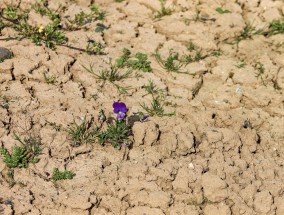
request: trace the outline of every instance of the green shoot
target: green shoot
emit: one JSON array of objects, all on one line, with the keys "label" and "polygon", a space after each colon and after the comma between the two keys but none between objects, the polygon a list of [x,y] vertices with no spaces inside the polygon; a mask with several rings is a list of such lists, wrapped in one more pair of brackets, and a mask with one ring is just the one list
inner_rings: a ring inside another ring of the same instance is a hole
[{"label": "green shoot", "polygon": [[147,93],[146,94],[141,97],[143,97],[150,94],[151,96],[152,94],[152,96],[156,94],[161,95],[163,92],[163,90],[157,87],[152,80],[148,80],[148,84],[143,86],[143,87]]},{"label": "green shoot", "polygon": [[164,16],[171,15],[173,11],[172,9],[168,8],[165,7],[165,0],[159,0],[160,2],[160,4],[161,6],[159,11],[157,11],[157,15],[156,13],[155,18],[159,18],[158,19]]},{"label": "green shoot", "polygon": [[107,130],[97,135],[98,141],[103,145],[106,143],[111,143],[113,147],[118,148],[120,148],[122,144],[127,143],[128,141],[128,137],[130,133],[130,129],[126,123],[126,122],[127,121],[123,120],[116,119],[113,123],[109,124]]},{"label": "green shoot", "polygon": [[67,131],[70,137],[73,142],[73,146],[79,146],[83,144],[88,144],[94,142],[96,133],[97,133],[97,128],[92,128],[93,122],[94,119],[92,118],[91,120],[87,120],[86,117],[83,117],[80,123],[76,123],[74,119],[74,121],[73,124],[69,127]]},{"label": "green shoot", "polygon": [[222,8],[218,7],[217,9],[216,7],[216,12],[218,12],[220,14],[231,13],[231,11],[227,10],[223,10]]},{"label": "green shoot", "polygon": [[64,180],[69,179],[73,179],[73,178],[76,174],[71,171],[66,171],[68,170],[62,171],[61,172],[58,168],[54,168],[53,171],[52,175],[52,179],[53,181]]},{"label": "green shoot", "polygon": [[154,96],[152,102],[150,106],[148,106],[144,103],[145,104],[140,104],[140,105],[144,110],[145,111],[151,116],[156,116],[160,117],[165,116],[171,116],[175,115],[175,112],[167,113],[165,113],[163,106],[159,100],[159,98],[154,98]]},{"label": "green shoot", "polygon": [[136,70],[140,70],[144,72],[151,72],[152,70],[150,63],[151,65],[151,63],[148,59],[147,55],[139,52],[135,54],[133,58],[131,58],[131,51],[128,49],[124,48],[123,51],[123,55],[116,60],[116,66],[119,68],[123,68],[127,67]]},{"label": "green shoot", "polygon": [[83,67],[86,71],[94,75],[95,78],[104,82],[102,83],[104,83],[107,81],[111,83],[116,87],[119,92],[123,94],[127,93],[128,87],[123,87],[115,83],[116,81],[120,81],[124,79],[130,78],[133,71],[132,70],[128,70],[124,72],[121,74],[118,67],[113,65],[108,69],[104,69],[99,72],[99,74],[95,73],[93,70],[93,65],[89,65],[91,66],[88,68],[84,66]]},{"label": "green shoot", "polygon": [[6,164],[8,168],[17,168],[15,167],[22,168],[27,168],[29,163],[37,163],[39,160],[38,156],[42,150],[40,146],[40,142],[39,138],[38,138],[31,136],[22,140],[18,135],[14,134],[15,135],[15,139],[21,143],[21,146],[14,146],[11,154],[6,148],[2,147],[0,148],[0,152],[4,157],[4,159],[3,159]]}]

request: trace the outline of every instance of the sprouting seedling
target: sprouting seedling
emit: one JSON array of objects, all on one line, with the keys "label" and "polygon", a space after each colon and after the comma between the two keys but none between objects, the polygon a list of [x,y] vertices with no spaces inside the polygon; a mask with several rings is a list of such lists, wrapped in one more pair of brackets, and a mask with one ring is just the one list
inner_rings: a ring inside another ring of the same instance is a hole
[{"label": "sprouting seedling", "polygon": [[150,95],[154,96],[156,94],[161,95],[163,92],[163,90],[157,87],[153,81],[152,80],[148,80],[148,84],[143,85],[143,87],[147,93],[146,94],[141,97],[143,97],[150,94]]},{"label": "sprouting seedling", "polygon": [[160,4],[161,6],[159,11],[157,11],[157,15],[156,13],[155,18],[160,18],[164,16],[171,15],[173,11],[172,9],[168,8],[165,7],[165,0],[159,0],[160,2]]},{"label": "sprouting seedling", "polygon": [[145,103],[141,104],[140,105],[144,111],[145,111],[151,116],[156,116],[160,117],[165,116],[171,116],[175,115],[175,112],[167,113],[165,113],[163,106],[161,103],[159,98],[158,97],[154,98],[154,96],[150,106],[147,106]]},{"label": "sprouting seedling", "polygon": [[104,45],[103,47],[102,43],[98,42],[94,41],[96,40],[88,39],[86,48],[86,52],[90,55],[92,55],[92,54],[96,55],[105,54],[103,53]]},{"label": "sprouting seedling", "polygon": [[66,171],[68,170],[62,171],[61,172],[58,168],[54,168],[52,174],[52,178],[50,178],[54,181],[63,180],[69,179],[73,179],[73,178],[76,174],[71,171]]},{"label": "sprouting seedling", "polygon": [[56,76],[54,75],[49,75],[44,72],[43,75],[45,80],[47,84],[54,84],[56,81]]},{"label": "sprouting seedling", "polygon": [[168,57],[166,59],[162,59],[161,55],[157,52],[156,51],[155,57],[160,66],[166,70],[166,71],[171,72],[181,73],[180,70],[184,65],[179,58],[179,54],[177,53],[175,53],[171,50]]},{"label": "sprouting seedling", "polygon": [[265,68],[263,64],[261,62],[257,62],[256,66],[255,66],[258,72],[257,72],[255,77],[258,79],[260,78],[263,84],[266,85],[264,80],[263,76],[265,72]]},{"label": "sprouting seedling", "polygon": [[152,70],[150,61],[148,61],[148,57],[146,54],[138,52],[132,58],[131,55],[131,51],[128,49],[124,48],[123,51],[123,55],[116,59],[116,66],[120,68],[126,68],[124,67],[130,68],[134,70],[140,70],[144,72],[151,72]]},{"label": "sprouting seedling", "polygon": [[71,23],[81,27],[87,24],[97,20],[103,20],[105,18],[106,14],[106,12],[101,10],[98,6],[94,5],[91,5],[90,10],[92,11],[89,13],[85,13],[87,12],[82,11],[76,14],[74,20],[70,20]]},{"label": "sprouting seedling", "polygon": [[239,34],[240,35],[238,35],[234,37],[232,42],[229,42],[229,44],[237,44],[241,41],[247,39],[251,39],[254,35],[258,35],[263,33],[265,31],[262,29],[257,29],[253,26],[250,24],[246,24],[246,25],[243,29]]},{"label": "sprouting seedling", "polygon": [[99,74],[95,73],[93,70],[93,65],[89,65],[91,66],[88,68],[84,66],[82,66],[86,71],[94,75],[95,78],[102,81],[103,81],[104,84],[107,80],[108,81],[114,85],[120,93],[127,93],[127,89],[128,91],[129,87],[123,87],[114,82],[119,81],[120,81],[124,79],[130,78],[133,71],[132,70],[128,70],[122,73],[118,70],[120,69],[114,65],[111,65],[109,69],[104,69],[99,72]]},{"label": "sprouting seedling", "polygon": [[8,98],[5,96],[1,96],[0,94],[0,107],[5,109],[9,109],[9,105],[10,106]]},{"label": "sprouting seedling", "polygon": [[264,33],[264,34],[269,36],[279,34],[283,34],[284,32],[284,18],[278,20],[274,20],[269,23],[268,31]]},{"label": "sprouting seedling", "polygon": [[245,67],[246,66],[246,62],[245,64],[244,60],[242,60],[237,64],[235,66],[240,69]]},{"label": "sprouting seedling", "polygon": [[28,138],[24,138],[23,141],[18,135],[14,133],[15,139],[16,140],[20,143],[21,143],[21,146],[14,146],[12,152],[10,153],[5,147],[1,147],[0,150],[0,155],[1,153],[4,157],[3,161],[5,162],[8,168],[27,168],[30,162],[31,163],[36,163],[40,160],[39,159],[38,157],[42,150],[41,146],[40,139],[36,137],[30,135]]},{"label": "sprouting seedling", "polygon": [[218,12],[220,14],[231,13],[231,11],[225,9],[224,11],[222,8],[218,7],[217,9],[216,7],[216,12]]},{"label": "sprouting seedling", "polygon": [[47,2],[46,0],[42,0],[40,1],[39,1],[35,3],[31,6],[31,10],[32,8],[34,11],[42,16],[48,16],[51,20],[60,19],[60,16],[58,12],[61,8],[61,6],[60,5],[56,11],[55,11],[48,8]]},{"label": "sprouting seedling", "polygon": [[81,123],[76,123],[74,119],[74,121],[72,125],[67,129],[67,131],[70,137],[74,144],[72,145],[74,146],[78,146],[84,144],[92,143],[95,139],[96,134],[98,129],[92,127],[93,123],[93,118],[92,118],[89,120],[88,121],[86,117],[83,117],[80,122]]}]

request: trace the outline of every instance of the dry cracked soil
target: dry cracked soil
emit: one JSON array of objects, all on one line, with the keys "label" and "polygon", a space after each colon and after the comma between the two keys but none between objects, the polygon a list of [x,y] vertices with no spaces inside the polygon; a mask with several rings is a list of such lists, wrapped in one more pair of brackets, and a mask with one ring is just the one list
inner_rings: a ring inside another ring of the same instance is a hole
[{"label": "dry cracked soil", "polygon": [[[90,11],[89,7],[93,2],[106,12],[105,19],[87,22],[82,28],[67,29],[63,21],[63,31],[69,39],[67,45],[59,45],[53,50],[43,45],[37,46],[29,39],[13,39],[17,33],[11,26],[1,30],[0,46],[10,50],[14,55],[0,63],[0,144],[11,152],[14,145],[20,145],[14,138],[15,133],[24,136],[29,132],[41,137],[42,149],[38,162],[25,168],[9,169],[4,161],[4,156],[0,156],[0,214],[87,215],[236,215],[284,215],[284,34],[259,34],[252,29],[266,29],[273,20],[283,19],[284,5],[283,0],[167,0],[163,9],[172,9],[172,14],[156,17],[161,8],[161,2],[157,0],[126,0],[122,1],[106,0],[47,0],[45,5],[54,11],[61,5],[60,16],[72,18],[81,11]],[[108,144],[103,146],[96,142],[74,146],[67,132],[68,127],[84,116],[96,119],[102,108],[107,116],[113,115],[112,103],[119,100],[128,106],[128,116],[143,110],[140,104],[151,104],[152,95],[145,95],[145,85],[151,79],[162,92],[165,113],[175,112],[174,116],[151,116],[144,122],[137,121],[132,125],[131,146],[117,149]],[[152,66],[152,72],[133,71],[137,74],[113,83],[101,81],[82,67],[92,64],[95,74],[107,68],[121,55],[125,47],[133,54],[139,52],[147,54]],[[159,64],[155,56],[158,52],[163,60],[171,56],[188,56],[199,51],[200,56],[186,64],[181,64],[181,73],[168,71]],[[70,170],[76,174],[73,179],[56,181],[50,180],[54,168]],[[104,47],[104,54],[89,54],[84,51],[89,38],[100,42]],[[12,3],[23,10],[31,7],[35,0],[1,0],[0,8]],[[31,10],[28,21],[35,26],[44,26],[51,21]],[[126,94],[117,90],[117,85],[129,88]],[[99,22],[107,27],[100,32],[95,32]],[[249,26],[253,26],[246,37],[244,29]]]}]

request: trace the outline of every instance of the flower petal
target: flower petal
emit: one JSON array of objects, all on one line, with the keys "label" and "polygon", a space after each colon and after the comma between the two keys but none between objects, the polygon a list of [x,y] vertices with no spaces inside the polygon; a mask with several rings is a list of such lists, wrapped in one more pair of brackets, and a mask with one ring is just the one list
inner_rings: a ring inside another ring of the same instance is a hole
[{"label": "flower petal", "polygon": [[118,113],[120,110],[120,102],[115,102],[113,103],[114,113],[118,114]]},{"label": "flower petal", "polygon": [[125,104],[126,103],[119,103],[121,104],[120,109],[120,111],[126,113],[127,112],[127,108]]},{"label": "flower petal", "polygon": [[125,117],[125,113],[121,112],[118,114],[117,113],[117,117],[120,119],[123,119]]}]

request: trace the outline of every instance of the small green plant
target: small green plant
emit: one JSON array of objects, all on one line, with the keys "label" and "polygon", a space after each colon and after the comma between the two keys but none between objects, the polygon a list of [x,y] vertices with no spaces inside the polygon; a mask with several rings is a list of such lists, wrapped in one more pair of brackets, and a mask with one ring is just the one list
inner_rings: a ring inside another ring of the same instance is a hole
[{"label": "small green plant", "polygon": [[246,24],[246,25],[243,29],[239,34],[240,35],[238,35],[234,37],[232,42],[227,42],[230,44],[239,44],[239,42],[243,40],[250,39],[255,35],[258,35],[263,34],[264,29],[257,29],[250,24]]},{"label": "small green plant", "polygon": [[53,22],[45,26],[33,26],[28,23],[28,11],[22,11],[17,8],[13,6],[8,6],[0,11],[0,21],[4,27],[11,27],[19,33],[15,38],[21,39],[25,38],[29,39],[37,45],[45,44],[47,48],[55,49],[55,46],[65,44],[68,40],[63,32],[59,29],[61,25],[60,22],[60,18],[58,14],[53,13],[48,9],[41,6],[41,2],[32,6],[38,13],[49,15]]},{"label": "small green plant", "polygon": [[165,113],[164,108],[164,97],[162,89],[157,88],[153,81],[149,80],[148,83],[148,85],[144,85],[143,87],[147,93],[143,96],[143,97],[150,94],[152,97],[152,101],[150,106],[147,106],[145,103],[141,104],[140,105],[141,108],[149,114],[149,116],[160,116],[158,117],[166,116],[170,116],[175,115],[175,112],[167,113]]},{"label": "small green plant", "polygon": [[147,93],[146,94],[141,97],[143,97],[150,94],[151,95],[156,95],[154,94],[161,95],[163,94],[163,90],[157,87],[153,81],[152,80],[148,80],[148,84],[143,85],[143,87]]},{"label": "small green plant", "polygon": [[173,10],[169,8],[166,8],[165,5],[165,0],[159,0],[160,2],[160,4],[161,6],[159,11],[157,11],[157,15],[156,13],[155,18],[160,18],[164,16],[171,15],[173,12]]},{"label": "small green plant", "polygon": [[7,7],[2,10],[1,14],[2,18],[3,18],[8,21],[14,21],[23,20],[27,20],[28,18],[28,11],[20,11],[19,8],[16,7],[11,5],[8,5]]},{"label": "small green plant", "polygon": [[4,109],[9,109],[9,105],[10,106],[8,98],[5,96],[1,96],[0,94],[0,107]]},{"label": "small green plant", "polygon": [[144,111],[145,111],[151,116],[156,116],[160,117],[165,116],[171,116],[175,115],[175,112],[167,113],[165,113],[163,106],[161,103],[160,99],[157,97],[153,97],[153,99],[150,106],[147,106],[145,103],[141,104],[140,105]]},{"label": "small green plant", "polygon": [[240,69],[245,67],[246,66],[246,62],[245,64],[244,60],[242,60],[237,64],[235,66]]},{"label": "small green plant", "polygon": [[58,26],[61,22],[59,20],[55,20],[53,23],[49,24],[45,27],[41,26],[38,28],[31,28],[27,26],[28,27],[23,33],[22,31],[23,36],[27,38],[31,38],[32,42],[36,44],[37,45],[41,45],[43,42],[48,48],[55,49],[56,45],[58,45],[65,44],[68,40],[64,33],[60,30],[58,30]]},{"label": "small green plant", "polygon": [[98,135],[98,141],[103,145],[108,142],[112,144],[112,146],[116,148],[121,146],[121,145],[127,141],[129,134],[130,130],[128,125],[126,124],[125,120],[115,119],[113,123],[108,124],[108,127],[106,131],[102,132]]},{"label": "small green plant", "polygon": [[269,24],[269,26],[267,34],[269,36],[279,34],[283,34],[284,32],[284,17],[283,19],[275,20],[271,21]]},{"label": "small green plant", "polygon": [[83,11],[82,11],[79,13],[75,14],[75,16],[74,20],[69,20],[71,23],[81,27],[87,24],[97,20],[103,20],[105,18],[106,12],[101,10],[97,5],[91,5],[90,9],[91,11],[90,13],[86,13]]},{"label": "small green plant", "polygon": [[15,139],[21,143],[21,146],[14,146],[11,154],[7,149],[2,146],[0,149],[0,154],[4,156],[4,159],[3,159],[6,164],[8,168],[17,168],[15,167],[23,168],[27,168],[29,163],[37,163],[39,160],[38,155],[40,154],[41,150],[40,143],[40,139],[35,137],[31,136],[22,140],[18,135],[14,134],[15,135]]},{"label": "small green plant", "polygon": [[111,65],[109,69],[104,69],[99,72],[99,74],[98,74],[93,71],[93,65],[89,65],[91,66],[88,68],[84,66],[83,67],[86,71],[94,75],[95,78],[104,82],[102,83],[104,83],[107,81],[113,84],[117,89],[120,93],[127,93],[128,87],[123,87],[114,82],[119,81],[120,81],[124,79],[130,78],[133,71],[131,70],[130,69],[122,73],[120,71],[118,67],[114,65]]},{"label": "small green plant", "polygon": [[[256,63],[255,68],[259,71],[257,72],[255,77],[258,79],[260,78],[263,84],[266,86],[266,84],[263,76],[264,76],[265,71],[265,67],[264,66],[261,62],[257,62],[257,65]],[[267,76],[266,77],[267,79]]]},{"label": "small green plant", "polygon": [[187,48],[190,52],[195,50],[196,48],[196,47],[192,41],[191,40],[188,44]]},{"label": "small green plant", "polygon": [[76,174],[71,171],[66,171],[68,170],[62,171],[61,172],[58,168],[54,168],[52,174],[52,179],[53,181],[64,180],[69,179],[73,179],[73,178]]},{"label": "small green plant", "polygon": [[47,84],[55,84],[56,80],[56,76],[54,75],[47,75],[44,71],[43,75],[45,80]]},{"label": "small green plant", "polygon": [[148,61],[148,56],[145,54],[139,52],[134,55],[132,59],[131,56],[131,51],[128,49],[124,48],[123,51],[123,55],[119,57],[116,61],[116,66],[119,68],[124,68],[126,67],[131,68],[135,70],[140,70],[144,72],[151,72],[152,70],[150,61]]},{"label": "small green plant", "polygon": [[162,59],[161,55],[157,52],[156,51],[155,57],[160,66],[166,70],[167,72],[171,72],[182,73],[180,70],[184,65],[180,59],[179,57],[179,53],[173,52],[171,49],[169,55],[166,59]]},{"label": "small green plant", "polygon": [[47,7],[48,2],[46,1],[48,0],[41,0],[37,2],[33,4],[32,3],[31,9],[35,10],[34,11],[42,16],[48,16],[49,18],[50,19],[54,21],[56,19],[60,19],[60,15],[59,15],[58,11],[60,8],[60,7],[55,11],[52,10]]},{"label": "small green plant", "polygon": [[76,123],[74,119],[74,121],[72,125],[67,129],[68,135],[69,133],[70,138],[73,142],[73,146],[79,146],[83,144],[87,144],[91,143],[95,141],[95,137],[97,133],[97,128],[93,128],[92,126],[94,121],[93,117],[91,120],[87,120],[86,117],[82,117],[80,123]]},{"label": "small green plant", "polygon": [[89,39],[87,42],[86,51],[89,55],[93,55],[91,54],[98,55],[103,54],[103,52],[104,46],[99,42],[94,41],[96,40]]},{"label": "small green plant", "polygon": [[227,10],[223,10],[222,8],[218,7],[217,9],[216,7],[216,12],[218,12],[220,14],[231,13],[231,11]]}]

